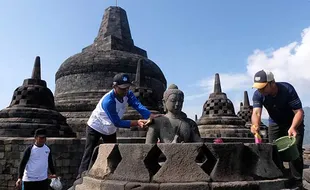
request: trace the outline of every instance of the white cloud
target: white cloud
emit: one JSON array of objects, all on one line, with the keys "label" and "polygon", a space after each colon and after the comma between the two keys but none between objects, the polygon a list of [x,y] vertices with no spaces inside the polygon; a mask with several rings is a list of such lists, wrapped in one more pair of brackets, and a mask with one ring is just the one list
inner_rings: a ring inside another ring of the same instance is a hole
[{"label": "white cloud", "polygon": [[[236,114],[239,109],[240,99],[243,100],[243,91],[251,89],[252,79],[256,72],[262,69],[269,70],[273,72],[276,81],[283,81],[291,83],[295,88],[298,93],[303,104],[303,106],[310,106],[310,90],[307,88],[310,87],[310,27],[303,30],[301,34],[301,38],[300,42],[293,42],[276,49],[268,47],[268,50],[254,50],[253,54],[249,55],[246,66],[247,70],[245,73],[219,73],[223,92],[225,92],[234,104]],[[198,84],[205,91],[197,95],[189,95],[185,100],[190,101],[202,97],[206,97],[213,91],[214,81],[214,76],[208,77],[199,81]],[[263,118],[269,117],[265,109],[263,112]],[[251,97],[253,92],[249,91],[249,97]],[[192,106],[189,110],[194,111]],[[201,109],[203,105],[201,105]]]},{"label": "white cloud", "polygon": [[253,76],[258,70],[265,69],[272,71],[274,74],[276,81],[285,81],[291,83],[295,88],[304,104],[305,105],[310,106],[310,97],[309,99],[310,92],[307,87],[309,86],[310,80],[310,73],[309,75],[310,67],[310,27],[303,30],[301,34],[301,42],[293,42],[289,44],[272,51],[266,52],[259,50],[255,50],[253,54],[249,56],[248,61],[247,70],[247,74]]}]

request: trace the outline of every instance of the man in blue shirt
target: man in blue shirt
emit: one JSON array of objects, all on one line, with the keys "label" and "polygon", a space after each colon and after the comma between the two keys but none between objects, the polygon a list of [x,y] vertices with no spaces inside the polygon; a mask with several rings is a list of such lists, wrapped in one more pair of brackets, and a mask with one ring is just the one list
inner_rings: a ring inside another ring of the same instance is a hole
[{"label": "man in blue shirt", "polygon": [[251,132],[253,133],[258,132],[261,120],[262,107],[264,106],[268,112],[269,116],[269,125],[268,130],[269,134],[269,142],[272,142],[277,139],[283,136],[295,136],[297,145],[300,154],[298,159],[290,162],[290,168],[292,177],[299,183],[302,182],[303,166],[302,148],[304,132],[304,125],[303,121],[304,117],[304,112],[302,108],[302,104],[299,98],[297,93],[292,85],[286,82],[275,82],[273,74],[269,71],[261,70],[255,74],[253,87],[257,89],[253,95],[253,106],[252,123]]},{"label": "man in blue shirt", "polygon": [[[124,73],[120,73],[115,75],[113,79],[113,89],[104,95],[99,101],[96,107],[93,111],[87,123],[88,125],[86,131],[86,142],[84,154],[78,172],[79,174],[77,178],[80,178],[82,173],[87,170],[91,160],[92,154],[95,148],[98,144],[100,138],[102,138],[104,143],[116,143],[116,134],[117,128],[129,128],[132,126],[137,126],[143,128],[155,117],[160,115],[154,115],[146,108],[142,105],[129,88],[133,84],[130,80],[129,75]],[[134,108],[141,114],[144,119],[136,120],[122,120],[122,118],[127,109],[128,105]]]}]

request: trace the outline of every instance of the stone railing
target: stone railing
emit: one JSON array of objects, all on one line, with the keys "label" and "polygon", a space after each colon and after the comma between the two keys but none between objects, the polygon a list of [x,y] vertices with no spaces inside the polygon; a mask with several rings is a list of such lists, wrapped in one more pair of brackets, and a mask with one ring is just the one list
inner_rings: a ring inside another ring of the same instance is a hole
[{"label": "stone railing", "polygon": [[283,174],[279,167],[280,162],[277,155],[276,147],[270,144],[257,144],[229,143],[219,144],[186,143],[182,144],[100,144],[97,158],[94,164],[84,178],[82,184],[78,185],[74,188],[78,190],[87,189],[97,190],[106,189],[131,189],[135,187],[154,189],[220,189],[224,188],[237,189],[280,189],[284,188],[287,180],[283,178]]}]

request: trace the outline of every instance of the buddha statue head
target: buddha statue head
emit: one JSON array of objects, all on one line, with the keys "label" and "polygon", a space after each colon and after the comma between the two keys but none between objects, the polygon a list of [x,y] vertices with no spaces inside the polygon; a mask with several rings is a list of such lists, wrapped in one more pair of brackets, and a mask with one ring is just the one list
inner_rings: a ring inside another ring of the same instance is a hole
[{"label": "buddha statue head", "polygon": [[182,111],[183,104],[184,100],[184,93],[180,90],[178,89],[177,85],[173,84],[172,83],[164,93],[163,98],[164,111],[167,113],[172,113],[170,114],[177,115],[184,114]]},{"label": "buddha statue head", "polygon": [[165,116],[161,117],[155,118],[153,123],[148,127],[148,131],[146,137],[146,143],[154,143],[158,142],[158,138],[162,143],[189,142],[201,142],[201,140],[197,125],[194,121],[187,117],[187,116],[182,110],[184,99],[184,93],[180,90],[178,88],[175,84],[171,84],[168,88],[163,95],[163,101],[164,111],[166,112]]}]

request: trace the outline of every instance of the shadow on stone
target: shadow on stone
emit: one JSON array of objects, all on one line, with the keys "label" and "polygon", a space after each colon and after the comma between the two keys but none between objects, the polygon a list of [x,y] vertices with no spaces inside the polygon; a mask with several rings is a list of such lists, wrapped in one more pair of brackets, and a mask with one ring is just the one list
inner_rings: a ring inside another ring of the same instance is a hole
[{"label": "shadow on stone", "polygon": [[118,165],[120,163],[122,159],[118,146],[116,145],[113,149],[111,153],[110,154],[107,159],[108,159],[108,166],[110,169],[112,174],[114,172]]},{"label": "shadow on stone", "polygon": [[164,163],[166,161],[166,157],[158,147],[156,144],[149,152],[147,156],[144,161],[144,163],[150,174],[150,179],[156,174],[161,167],[162,166],[158,163]]},{"label": "shadow on stone", "polygon": [[199,148],[199,152],[196,158],[195,162],[209,175],[210,175],[215,165],[216,161],[216,159],[208,148],[204,145],[203,145]]},{"label": "shadow on stone", "polygon": [[[244,165],[245,166],[241,168],[243,174],[252,176],[252,174],[255,169],[256,164],[259,160],[259,156],[256,153],[252,151],[250,147],[246,146],[244,146],[242,161],[242,162]],[[261,179],[261,177],[255,176],[252,177],[257,180],[257,179]]]}]

